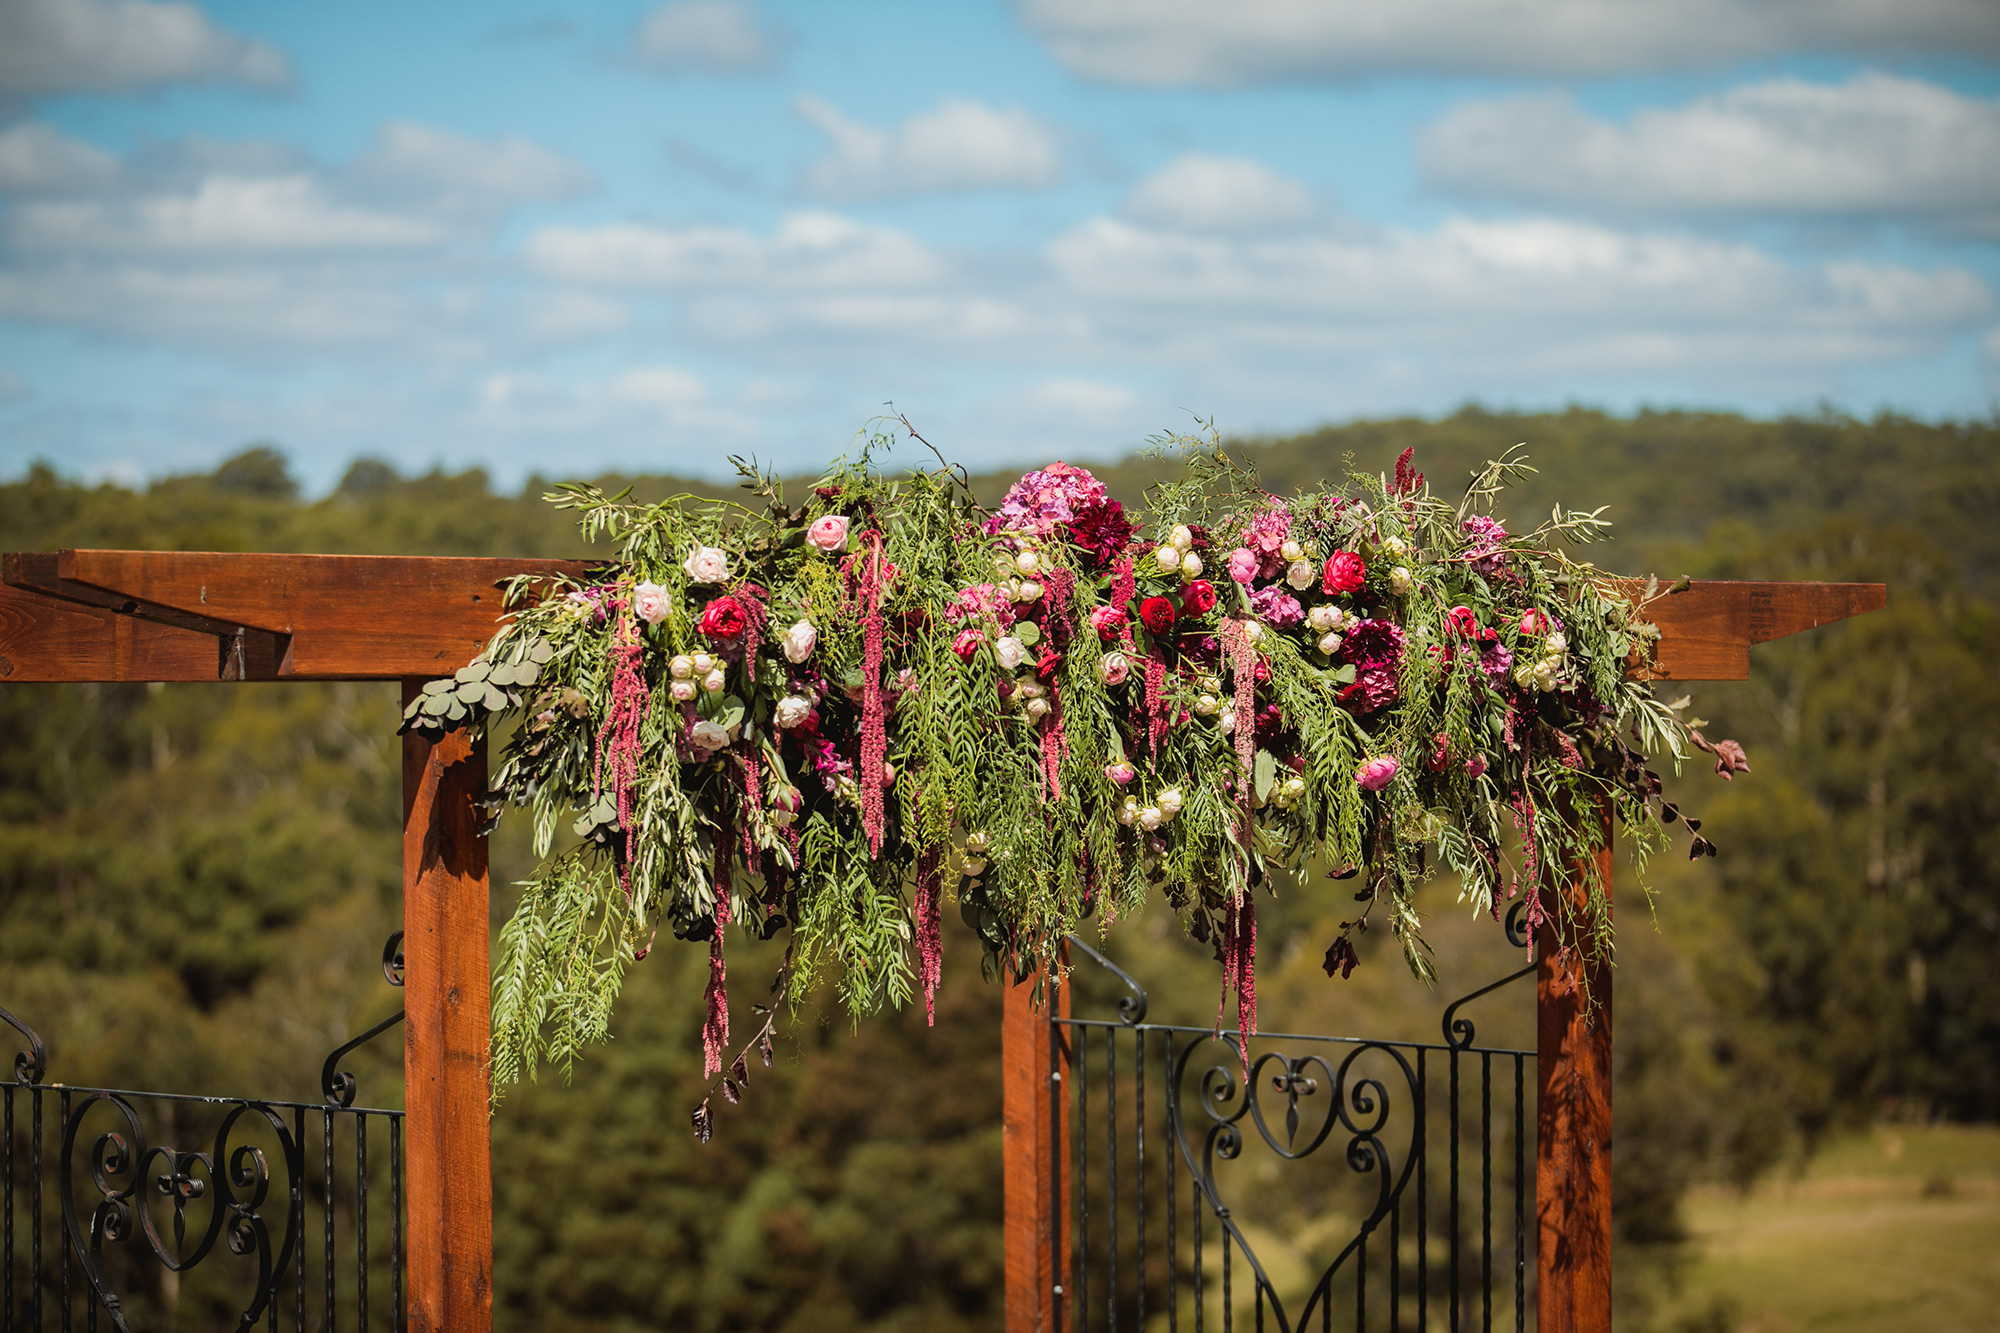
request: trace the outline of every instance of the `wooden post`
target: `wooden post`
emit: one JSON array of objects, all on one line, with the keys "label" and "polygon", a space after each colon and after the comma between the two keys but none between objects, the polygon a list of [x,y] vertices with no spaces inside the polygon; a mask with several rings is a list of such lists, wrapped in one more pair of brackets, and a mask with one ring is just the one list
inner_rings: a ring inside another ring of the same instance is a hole
[{"label": "wooden post", "polygon": [[[1611,1326],[1612,1166],[1612,969],[1603,962],[1587,963],[1576,950],[1560,959],[1555,931],[1545,923],[1537,938],[1538,1083],[1537,1208],[1538,1327],[1546,1333],[1609,1333]],[[1608,895],[1612,880],[1611,811],[1602,800],[1579,817],[1597,820],[1604,836],[1596,867]],[[1587,1014],[1577,984],[1585,980],[1596,1008]]]},{"label": "wooden post", "polygon": [[[1070,1055],[1066,1030],[1052,1026],[1048,1010],[1032,1005],[1034,984],[1007,985],[1003,1010],[1003,1117],[1005,1309],[1005,1333],[1058,1333],[1065,1323],[1068,1243],[1069,1157],[1068,1119]],[[1070,1013],[1068,987],[1059,987],[1053,1000],[1059,1017]]]},{"label": "wooden post", "polygon": [[[490,1036],[488,852],[477,804],[487,793],[486,747],[460,730],[431,741],[412,731],[404,737],[404,892],[407,1255],[408,1325],[412,1333],[484,1333],[492,1327],[492,1200],[487,1062]],[[422,677],[403,681],[405,703],[421,689]]]}]

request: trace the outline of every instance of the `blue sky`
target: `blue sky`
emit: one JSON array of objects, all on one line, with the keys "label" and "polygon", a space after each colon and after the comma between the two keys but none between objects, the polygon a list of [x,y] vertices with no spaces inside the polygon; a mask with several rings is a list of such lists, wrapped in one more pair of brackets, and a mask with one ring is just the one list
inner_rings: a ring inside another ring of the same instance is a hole
[{"label": "blue sky", "polygon": [[1986,416],[2000,397],[2000,14],[1990,0],[1407,0],[1047,0],[813,4],[742,0],[577,5],[153,3],[149,0],[0,0],[0,473],[44,457],[74,475],[131,481],[210,465],[252,440],[276,441],[315,490],[364,454],[410,469],[483,465],[501,482],[614,468],[719,474],[730,452],[808,468],[891,400],[948,451],[977,465],[1114,455],[1200,414],[1227,432],[1287,431],[1360,415],[1445,412],[1470,399],[1498,406],[1685,406]]}]

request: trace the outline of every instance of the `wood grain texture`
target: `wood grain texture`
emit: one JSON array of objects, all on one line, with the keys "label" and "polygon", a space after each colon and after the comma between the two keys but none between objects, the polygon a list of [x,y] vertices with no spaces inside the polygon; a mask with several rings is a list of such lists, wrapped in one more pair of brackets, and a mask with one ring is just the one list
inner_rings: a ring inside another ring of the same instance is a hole
[{"label": "wood grain texture", "polygon": [[[476,806],[488,790],[485,745],[459,730],[432,742],[413,731],[404,737],[404,892],[407,1263],[408,1327],[415,1333],[486,1333],[492,1326],[492,1200],[487,1062],[490,1036],[489,901],[487,847]],[[405,704],[422,688],[418,677],[404,682]]]},{"label": "wood grain texture", "polygon": [[[1031,984],[1008,985],[1004,996],[1002,1057],[1003,1107],[1005,1333],[1058,1333],[1067,1321],[1066,1274],[1057,1268],[1057,1255],[1068,1255],[1069,1147],[1068,1120],[1070,1064],[1066,1030],[1053,1027],[1045,1010],[1033,1007]],[[1055,1003],[1060,1017],[1070,1013],[1067,987],[1059,989]]]},{"label": "wood grain texture", "polygon": [[[1658,594],[1642,608],[1644,617],[1660,627],[1661,637],[1651,658],[1633,664],[1632,674],[1639,678],[1682,681],[1749,679],[1751,646],[1883,608],[1886,604],[1886,585],[1801,582],[1695,581],[1684,592]],[[1643,580],[1630,581],[1635,593],[1643,590]]]},{"label": "wood grain texture", "polygon": [[166,681],[214,681],[220,679],[220,642],[213,636],[147,622],[14,587],[0,586],[0,683]]},{"label": "wood grain texture", "polygon": [[142,620],[234,636],[225,653],[245,679],[387,679],[448,673],[472,658],[489,638],[503,613],[501,583],[521,573],[583,575],[587,562],[517,558],[465,558],[68,550],[49,555],[9,556],[6,582],[82,603],[113,608]]},{"label": "wood grain texture", "polygon": [[[1612,969],[1602,962],[1588,963],[1575,951],[1562,957],[1553,929],[1544,924],[1537,938],[1537,1168],[1536,1175],[1538,1328],[1566,1333],[1610,1333],[1612,1222]],[[1600,821],[1605,838],[1596,865],[1608,893],[1612,878],[1611,813],[1607,802],[1600,802],[1584,816]],[[1585,980],[1596,1007],[1586,1012],[1578,982]]]}]

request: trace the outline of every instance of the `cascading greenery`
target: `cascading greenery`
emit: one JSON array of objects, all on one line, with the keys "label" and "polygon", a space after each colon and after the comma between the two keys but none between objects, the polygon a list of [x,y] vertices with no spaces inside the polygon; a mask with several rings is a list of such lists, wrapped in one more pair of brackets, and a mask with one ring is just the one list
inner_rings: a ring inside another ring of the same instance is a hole
[{"label": "cascading greenery", "polygon": [[1130,517],[1086,471],[1059,463],[1025,476],[996,512],[981,507],[951,467],[889,477],[873,461],[891,438],[877,433],[794,503],[775,481],[741,465],[752,506],[675,497],[650,506],[574,484],[549,496],[617,552],[587,580],[517,581],[513,617],[476,661],[414,701],[405,725],[435,729],[517,721],[493,781],[496,805],[528,809],[542,866],[501,935],[493,1008],[496,1089],[604,1039],[621,980],[664,931],[710,950],[705,1064],[735,1101],[751,1049],[769,1058],[772,1014],[731,1061],[724,956],[727,928],[789,939],[778,987],[794,1001],[825,982],[855,1016],[936,992],[941,908],[951,898],[985,945],[988,973],[1022,979],[1053,972],[1063,937],[1094,916],[1103,928],[1159,893],[1196,939],[1214,944],[1244,1032],[1255,1031],[1255,895],[1311,885],[1320,867],[1359,905],[1327,950],[1328,974],[1352,970],[1356,932],[1386,924],[1418,977],[1432,975],[1412,893],[1441,869],[1484,911],[1529,888],[1529,914],[1573,950],[1608,948],[1608,897],[1593,868],[1608,826],[1584,814],[1603,804],[1648,856],[1677,817],[1644,756],[1682,762],[1697,744],[1731,772],[1743,758],[1628,674],[1653,637],[1643,606],[1659,589],[1609,577],[1569,552],[1607,535],[1601,513],[1559,510],[1532,532],[1509,534],[1490,514],[1496,495],[1530,468],[1515,454],[1488,465],[1458,498],[1439,498],[1404,455],[1391,476],[1352,472],[1341,485],[1279,499],[1209,439],[1173,440],[1185,469]]}]

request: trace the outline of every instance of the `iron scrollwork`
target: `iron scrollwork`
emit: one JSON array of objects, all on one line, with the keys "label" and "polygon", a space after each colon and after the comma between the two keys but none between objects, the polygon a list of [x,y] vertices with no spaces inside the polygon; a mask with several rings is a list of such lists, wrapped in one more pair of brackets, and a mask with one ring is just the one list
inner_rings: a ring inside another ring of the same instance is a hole
[{"label": "iron scrollwork", "polygon": [[[337,1069],[338,1063],[348,1054],[404,1020],[406,1011],[401,1010],[330,1052],[322,1067],[321,1092],[328,1104],[344,1108],[352,1107],[358,1092],[357,1080],[351,1072]],[[405,931],[397,930],[388,937],[382,952],[382,971],[386,982],[395,987],[403,987],[405,960],[402,945]]]},{"label": "iron scrollwork", "polygon": [[1148,1007],[1147,992],[1134,978],[1076,935],[1070,934],[1065,937],[1068,946],[1079,951],[1117,977],[1127,989],[1128,994],[1119,997],[1116,1003],[1121,1023],[1126,1026],[1135,1026],[1144,1022]]},{"label": "iron scrollwork", "polygon": [[24,1037],[28,1043],[28,1049],[17,1052],[14,1062],[14,1081],[19,1085],[30,1086],[39,1084],[46,1073],[47,1063],[46,1047],[39,1034],[6,1009],[0,1007],[0,1018]]},{"label": "iron scrollwork", "polygon": [[[1530,975],[1536,971],[1536,964],[1531,964],[1457,999],[1444,1010],[1441,1023],[1444,1041],[1452,1050],[1464,1050],[1472,1047],[1477,1030],[1472,1020],[1456,1017],[1460,1008],[1472,1001]],[[1530,943],[1525,919],[1528,903],[1524,897],[1509,908],[1504,924],[1507,939],[1515,948],[1526,949]]]},{"label": "iron scrollwork", "polygon": [[[101,1092],[86,1096],[66,1118],[61,1160],[62,1210],[69,1243],[93,1292],[120,1333],[131,1331],[103,1267],[104,1245],[130,1242],[137,1233],[165,1268],[180,1274],[203,1262],[221,1238],[233,1255],[256,1257],[257,1291],[239,1318],[238,1333],[251,1329],[269,1305],[297,1244],[304,1175],[303,1151],[275,1110],[261,1103],[242,1101],[230,1109],[218,1129],[210,1152],[187,1152],[148,1143],[144,1123],[130,1102],[119,1093]],[[290,1185],[282,1238],[274,1253],[270,1226],[260,1211],[271,1191],[270,1165],[259,1146],[231,1141],[245,1117],[266,1124],[279,1142]],[[88,1172],[99,1199],[85,1222],[79,1215],[74,1180],[78,1136],[88,1113],[102,1102],[122,1116],[125,1130],[99,1133],[89,1148]],[[149,1185],[172,1201],[171,1244],[163,1238],[144,1194]],[[207,1198],[208,1221],[189,1230],[188,1206]]]},{"label": "iron scrollwork", "polygon": [[[1173,1066],[1168,1110],[1181,1153],[1215,1217],[1252,1267],[1257,1286],[1284,1330],[1307,1327],[1321,1302],[1330,1300],[1333,1277],[1389,1214],[1411,1180],[1421,1150],[1413,1121],[1402,1147],[1400,1171],[1385,1139],[1392,1111],[1391,1087],[1380,1078],[1357,1072],[1357,1062],[1373,1051],[1390,1058],[1414,1107],[1421,1094],[1417,1072],[1399,1049],[1383,1042],[1358,1042],[1336,1065],[1319,1053],[1295,1056],[1269,1049],[1246,1063],[1239,1035],[1230,1032],[1190,1042]],[[1377,1178],[1376,1198],[1354,1236],[1321,1273],[1296,1323],[1291,1321],[1252,1246],[1231,1214],[1216,1176],[1216,1161],[1235,1159],[1246,1146],[1242,1123],[1247,1114],[1267,1147],[1289,1161],[1312,1156],[1337,1130],[1346,1136],[1345,1161],[1352,1172]],[[1191,1063],[1210,1041],[1224,1045],[1229,1058],[1207,1067],[1195,1089],[1207,1125],[1190,1127],[1181,1105]],[[1273,1131],[1263,1104],[1267,1079],[1270,1092],[1285,1097],[1283,1138]],[[1301,1141],[1301,1103],[1321,1096],[1327,1095],[1319,1121]]]}]

